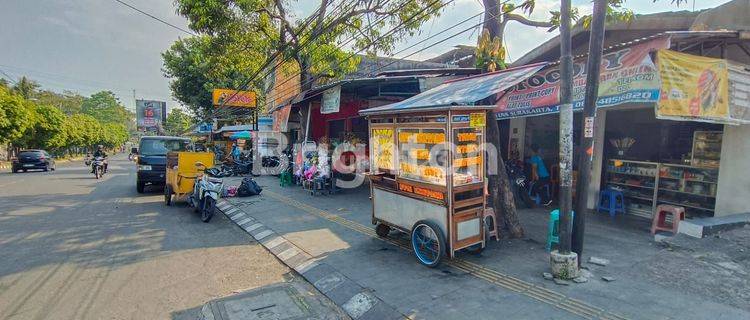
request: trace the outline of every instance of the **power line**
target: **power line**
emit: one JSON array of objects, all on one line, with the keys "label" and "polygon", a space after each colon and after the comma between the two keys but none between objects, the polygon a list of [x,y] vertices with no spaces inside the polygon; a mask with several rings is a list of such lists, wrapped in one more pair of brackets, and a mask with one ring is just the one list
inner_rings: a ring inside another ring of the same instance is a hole
[{"label": "power line", "polygon": [[153,19],[171,27],[178,30],[193,36],[196,36],[196,34],[188,30],[182,28],[166,21],[146,12],[132,5],[120,0],[113,0],[136,11]]},{"label": "power line", "polygon": [[[423,8],[413,15],[402,21],[396,26],[391,29],[387,32],[368,44],[368,45],[352,53],[345,58],[338,61],[342,62],[350,59],[356,55],[363,52],[376,43],[380,41],[394,33],[405,24],[409,22],[413,19],[422,14],[433,5],[441,0],[436,0]],[[322,76],[312,77],[312,78],[305,82],[300,84],[300,88],[301,88],[318,80]],[[440,6],[436,11],[443,8],[456,0],[450,0]],[[294,77],[290,77],[285,81],[280,84],[283,84],[291,80]],[[292,87],[291,89],[282,91],[285,93],[290,93],[293,89]],[[304,70],[300,70],[300,71],[297,75],[301,74]],[[337,68],[341,64],[337,63]],[[325,70],[331,70],[330,67]],[[277,94],[276,97],[280,96],[280,94]]]},{"label": "power line", "polygon": [[[284,45],[270,56],[258,70],[258,71],[246,81],[228,98],[223,101],[221,105],[218,106],[199,122],[204,122],[216,115],[218,110],[223,107],[229,101],[235,97],[241,90],[245,90],[249,84],[283,52],[289,46],[285,42]],[[317,14],[312,14],[306,18],[302,25],[296,33],[292,33],[293,37],[296,37],[303,32],[315,18],[323,14],[323,8],[322,4],[316,9]],[[197,122],[196,124],[190,127],[186,132],[193,130],[198,124]],[[338,7],[334,8],[334,12],[342,6],[343,2]],[[281,62],[274,67],[275,69]],[[304,43],[310,42],[308,41]]]},{"label": "power line", "polygon": [[17,81],[12,78],[14,77],[12,77],[6,73],[6,72],[1,69],[0,68],[0,73],[1,73],[7,77],[9,81],[11,81],[15,86],[17,83]]},{"label": "power line", "polygon": [[[481,21],[480,23],[473,25],[446,38],[432,44],[417,51],[411,53],[403,57],[397,59],[378,68],[373,71],[373,73],[384,69],[389,66],[405,59],[418,53],[428,49],[455,37],[466,32],[470,31],[483,24]],[[442,31],[436,35],[443,33],[446,31],[451,29],[457,25],[461,24],[469,20],[468,19],[461,22]],[[308,99],[317,96],[324,92],[321,91],[309,97],[304,97]],[[402,49],[402,50],[390,56],[392,58],[397,54],[402,52],[407,49]],[[480,14],[485,13],[482,12],[471,18],[473,18]],[[506,1],[500,4],[508,2]]]}]

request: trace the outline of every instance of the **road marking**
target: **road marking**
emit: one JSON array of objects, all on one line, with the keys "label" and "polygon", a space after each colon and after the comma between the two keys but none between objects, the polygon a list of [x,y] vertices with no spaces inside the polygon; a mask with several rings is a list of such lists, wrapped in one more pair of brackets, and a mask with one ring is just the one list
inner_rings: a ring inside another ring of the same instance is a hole
[{"label": "road marking", "polygon": [[[443,262],[447,265],[465,272],[493,284],[569,312],[587,319],[618,320],[626,320],[627,318],[591,305],[579,300],[568,297],[563,294],[524,281],[478,264],[458,258],[454,258]],[[330,213],[265,189],[267,195],[280,201],[309,213],[320,217],[376,239],[388,242],[407,251],[413,251],[408,241],[378,237],[372,228]]]}]

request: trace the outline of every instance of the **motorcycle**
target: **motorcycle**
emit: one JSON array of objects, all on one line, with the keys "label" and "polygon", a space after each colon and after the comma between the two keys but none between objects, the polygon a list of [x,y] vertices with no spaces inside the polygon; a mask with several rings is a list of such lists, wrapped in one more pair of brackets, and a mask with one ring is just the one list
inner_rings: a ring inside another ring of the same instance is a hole
[{"label": "motorcycle", "polygon": [[194,185],[193,192],[188,198],[189,205],[193,207],[195,211],[201,213],[201,221],[208,223],[214,215],[215,206],[219,198],[220,198],[223,187],[223,179],[217,177],[220,173],[219,169],[215,168],[205,169],[196,181]]},{"label": "motorcycle", "polygon": [[515,199],[519,200],[528,208],[535,208],[535,203],[530,196],[531,184],[525,174],[520,161],[508,161],[506,164],[506,171],[511,184],[515,198]]},{"label": "motorcycle", "polygon": [[92,169],[92,171],[95,175],[96,179],[100,179],[106,171],[105,170],[105,164],[106,158],[104,157],[94,157],[92,161],[92,159],[87,159],[85,162],[86,166],[91,165]]}]

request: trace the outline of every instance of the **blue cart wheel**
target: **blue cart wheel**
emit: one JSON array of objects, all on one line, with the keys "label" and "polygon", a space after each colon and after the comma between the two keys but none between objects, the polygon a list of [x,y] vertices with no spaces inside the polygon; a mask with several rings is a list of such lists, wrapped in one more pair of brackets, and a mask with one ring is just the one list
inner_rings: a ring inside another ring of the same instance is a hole
[{"label": "blue cart wheel", "polygon": [[446,245],[445,238],[440,228],[435,224],[431,222],[422,220],[417,222],[412,229],[411,237],[412,247],[419,262],[428,267],[436,267],[441,261],[446,251]]}]

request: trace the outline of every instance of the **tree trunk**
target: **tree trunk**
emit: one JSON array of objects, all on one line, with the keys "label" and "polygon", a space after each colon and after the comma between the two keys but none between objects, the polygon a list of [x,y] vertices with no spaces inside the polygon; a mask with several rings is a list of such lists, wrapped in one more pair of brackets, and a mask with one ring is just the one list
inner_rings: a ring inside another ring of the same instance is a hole
[{"label": "tree trunk", "polygon": [[[501,143],[500,138],[499,125],[496,119],[493,111],[487,111],[487,142],[495,147],[498,152],[497,157],[497,175],[488,175],[488,188],[490,199],[490,203],[497,216],[499,229],[507,231],[510,238],[521,238],[525,233],[519,221],[514,196],[501,154],[499,151]],[[489,164],[489,161],[484,161]]]},{"label": "tree trunk", "polygon": [[[504,161],[500,152],[501,148],[499,125],[496,119],[493,111],[487,111],[487,143],[493,145],[498,152],[497,157],[497,175],[488,175],[488,188],[490,199],[490,203],[496,214],[498,221],[498,227],[502,230],[506,230],[510,238],[518,238],[523,237],[524,231],[520,223],[516,209],[514,196],[505,167]],[[483,0],[485,9],[484,20],[484,28],[488,30],[491,40],[495,37],[502,39],[505,24],[501,20],[501,8],[498,0]],[[493,96],[488,102],[493,104],[496,102]]]}]

